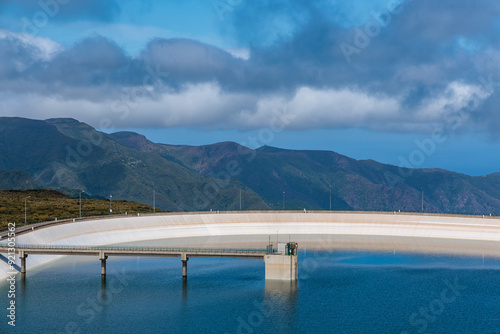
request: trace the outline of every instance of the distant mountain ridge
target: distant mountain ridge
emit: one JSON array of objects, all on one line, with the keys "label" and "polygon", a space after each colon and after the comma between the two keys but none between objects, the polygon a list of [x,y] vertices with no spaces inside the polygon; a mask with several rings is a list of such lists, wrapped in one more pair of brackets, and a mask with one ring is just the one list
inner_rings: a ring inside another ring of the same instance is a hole
[{"label": "distant mountain ridge", "polygon": [[353,210],[420,211],[422,189],[424,193],[424,207],[426,211],[455,213],[500,214],[500,173],[477,177],[436,169],[414,169],[403,178],[398,167],[379,163],[372,160],[356,160],[331,151],[286,150],[269,146],[253,150],[232,142],[226,142],[201,146],[173,145],[153,143],[142,135],[131,132],[119,132],[108,135],[74,119],[51,119],[44,121],[2,117],[0,121],[0,169],[7,171],[25,171],[23,178],[1,174],[0,187],[4,184],[15,187],[29,178],[41,187],[82,190],[91,195],[129,200],[149,204],[153,204],[153,189],[156,194],[156,205],[166,210],[180,211],[203,210],[237,210],[240,206],[240,191],[242,209],[282,209],[285,197],[285,209],[330,209],[330,191],[332,209]]},{"label": "distant mountain ridge", "polygon": [[0,190],[27,190],[38,189],[42,187],[38,183],[31,179],[30,175],[26,171],[6,170],[0,170]]}]

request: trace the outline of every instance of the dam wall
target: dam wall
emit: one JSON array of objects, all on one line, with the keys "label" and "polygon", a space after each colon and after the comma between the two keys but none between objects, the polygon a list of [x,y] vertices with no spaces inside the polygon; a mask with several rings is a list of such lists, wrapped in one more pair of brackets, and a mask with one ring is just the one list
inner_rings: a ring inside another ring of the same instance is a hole
[{"label": "dam wall", "polygon": [[[200,213],[192,214],[168,214],[137,217],[133,216],[79,221],[36,229],[31,232],[16,236],[16,244],[71,245],[102,245],[162,239],[216,236],[229,236],[274,235],[278,232],[282,235],[343,235],[427,238],[462,240],[471,240],[485,242],[500,242],[500,219],[493,217],[470,217],[388,213],[338,212],[277,212]],[[27,261],[30,267],[42,264],[55,258],[54,256],[34,256]],[[8,267],[4,262],[0,262],[0,277]],[[5,237],[0,243],[6,243]]]}]

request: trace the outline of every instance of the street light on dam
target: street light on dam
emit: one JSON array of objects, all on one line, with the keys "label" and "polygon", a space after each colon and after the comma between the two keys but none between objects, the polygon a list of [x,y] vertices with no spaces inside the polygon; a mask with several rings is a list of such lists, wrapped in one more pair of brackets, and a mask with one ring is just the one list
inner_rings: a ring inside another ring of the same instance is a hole
[{"label": "street light on dam", "polygon": [[424,212],[424,192],[422,186],[421,189],[421,211]]},{"label": "street light on dam", "polygon": [[29,197],[25,197],[24,202],[25,200],[25,224],[27,224],[27,199],[31,197],[32,196],[27,196]]},{"label": "street light on dam", "polygon": [[79,206],[79,218],[83,217],[82,216],[81,212],[82,206],[82,199],[81,194],[82,196],[82,191],[80,191]]},{"label": "street light on dam", "polygon": [[112,212],[112,205],[111,207],[112,199],[112,195],[110,195],[110,210],[109,210],[111,215]]}]

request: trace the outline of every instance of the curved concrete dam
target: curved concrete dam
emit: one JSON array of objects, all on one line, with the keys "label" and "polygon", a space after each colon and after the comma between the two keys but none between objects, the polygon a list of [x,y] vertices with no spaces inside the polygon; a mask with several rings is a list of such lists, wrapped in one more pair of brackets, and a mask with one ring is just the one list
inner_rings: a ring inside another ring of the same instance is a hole
[{"label": "curved concrete dam", "polygon": [[[15,237],[18,245],[32,244],[45,245],[106,245],[124,243],[149,242],[154,244],[154,240],[170,240],[177,241],[177,246],[182,245],[185,240],[194,240],[198,247],[215,246],[225,236],[225,242],[231,241],[233,247],[249,242],[260,248],[264,248],[270,235],[274,243],[278,237],[282,241],[288,241],[290,234],[300,247],[319,248],[347,245],[355,248],[382,249],[396,248],[400,251],[451,252],[466,254],[483,254],[500,256],[500,219],[496,217],[481,217],[392,213],[344,212],[278,212],[267,212],[181,213],[144,216],[131,216],[86,220],[41,228]],[[30,267],[42,264],[55,258],[54,256],[34,256],[28,260]],[[0,261],[1,273],[7,272],[7,265]],[[5,237],[1,242],[6,243]]]}]

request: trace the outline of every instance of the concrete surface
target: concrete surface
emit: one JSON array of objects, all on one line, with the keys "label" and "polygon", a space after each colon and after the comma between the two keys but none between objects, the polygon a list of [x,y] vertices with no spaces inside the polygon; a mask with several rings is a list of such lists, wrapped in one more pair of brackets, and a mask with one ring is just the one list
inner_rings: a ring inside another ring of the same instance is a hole
[{"label": "concrete surface", "polygon": [[[16,237],[16,244],[91,245],[106,245],[147,240],[212,236],[235,236],[276,235],[277,231],[281,235],[359,235],[364,236],[432,238],[463,240],[472,240],[484,242],[500,242],[500,219],[496,217],[476,217],[387,213],[341,212],[317,212],[313,213],[277,211],[273,212],[206,213],[154,215],[137,217],[133,216],[105,219],[88,220],[36,229]],[[54,256],[33,256],[28,259],[28,266],[33,267],[54,259]],[[0,262],[0,277],[5,276],[9,268],[4,262]],[[1,238],[0,243],[5,243],[7,239]]]}]

